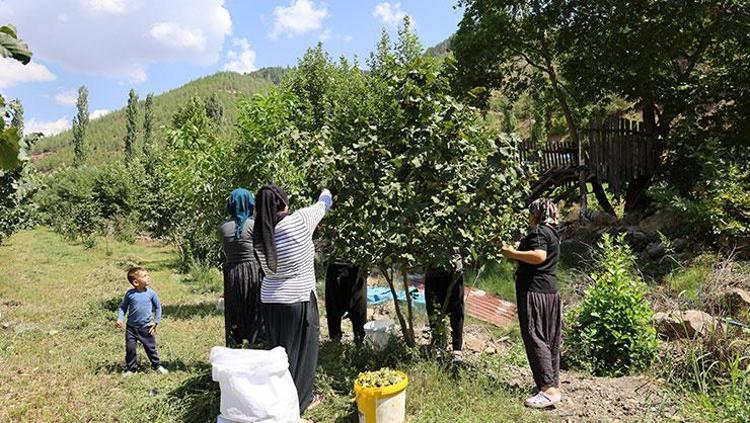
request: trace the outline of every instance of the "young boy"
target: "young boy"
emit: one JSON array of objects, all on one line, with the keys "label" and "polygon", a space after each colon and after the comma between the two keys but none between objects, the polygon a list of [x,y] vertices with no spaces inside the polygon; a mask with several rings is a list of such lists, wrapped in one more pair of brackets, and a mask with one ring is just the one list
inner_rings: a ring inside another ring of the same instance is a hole
[{"label": "young boy", "polygon": [[[124,316],[127,312],[126,341],[126,369],[122,376],[128,377],[134,374],[138,367],[137,354],[137,340],[142,344],[151,363],[152,368],[162,374],[167,374],[168,370],[161,365],[157,352],[155,337],[157,326],[160,322],[162,310],[158,297],[155,291],[149,288],[150,282],[150,277],[147,271],[141,267],[133,267],[128,271],[127,276],[129,282],[134,288],[127,291],[118,310],[118,318],[115,326],[122,329]],[[152,322],[152,311],[156,313]]]}]

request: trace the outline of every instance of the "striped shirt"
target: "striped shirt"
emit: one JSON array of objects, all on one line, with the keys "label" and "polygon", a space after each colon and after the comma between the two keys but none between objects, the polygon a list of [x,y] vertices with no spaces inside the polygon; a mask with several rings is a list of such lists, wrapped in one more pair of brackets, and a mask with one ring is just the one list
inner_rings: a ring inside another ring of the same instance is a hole
[{"label": "striped shirt", "polygon": [[310,301],[310,291],[315,292],[316,288],[316,281],[314,267],[314,247],[312,239],[314,230],[332,204],[332,198],[329,190],[323,190],[317,202],[311,206],[299,210],[287,216],[278,223],[275,229],[275,240],[277,251],[277,269],[275,273],[267,267],[265,256],[262,250],[255,250],[265,274],[261,287],[261,302],[266,303],[278,303],[287,304]]}]

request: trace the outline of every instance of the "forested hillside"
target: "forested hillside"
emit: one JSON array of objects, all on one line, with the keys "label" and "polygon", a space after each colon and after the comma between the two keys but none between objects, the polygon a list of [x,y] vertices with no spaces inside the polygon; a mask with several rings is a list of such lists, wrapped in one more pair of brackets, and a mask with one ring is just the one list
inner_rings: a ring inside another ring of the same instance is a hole
[{"label": "forested hillside", "polygon": [[[237,100],[244,96],[249,97],[257,93],[264,92],[272,85],[280,80],[286,69],[282,68],[266,68],[250,74],[241,74],[230,72],[221,72],[198,79],[154,97],[154,129],[157,142],[162,142],[165,127],[178,108],[194,96],[205,98],[215,95],[224,108],[224,129],[231,127],[235,121]],[[118,157],[123,154],[126,129],[125,105],[128,97],[123,96],[123,107],[100,118],[91,121],[88,127],[86,136],[87,160],[90,164],[97,164],[106,160],[114,155]],[[73,159],[72,131],[68,130],[54,136],[44,138],[39,141],[32,152],[32,157],[37,168],[42,171],[48,171],[65,164],[71,164]],[[147,94],[138,92],[141,106]],[[142,109],[140,119],[144,118]]]}]

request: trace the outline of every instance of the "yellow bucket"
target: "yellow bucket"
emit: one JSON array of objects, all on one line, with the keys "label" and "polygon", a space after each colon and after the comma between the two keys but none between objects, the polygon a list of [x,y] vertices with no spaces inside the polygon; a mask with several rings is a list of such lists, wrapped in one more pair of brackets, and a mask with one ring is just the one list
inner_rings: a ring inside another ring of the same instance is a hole
[{"label": "yellow bucket", "polygon": [[405,420],[405,399],[406,389],[408,385],[408,377],[404,372],[398,371],[403,380],[397,384],[384,387],[363,387],[355,381],[354,388],[359,415],[359,423],[403,423]]}]

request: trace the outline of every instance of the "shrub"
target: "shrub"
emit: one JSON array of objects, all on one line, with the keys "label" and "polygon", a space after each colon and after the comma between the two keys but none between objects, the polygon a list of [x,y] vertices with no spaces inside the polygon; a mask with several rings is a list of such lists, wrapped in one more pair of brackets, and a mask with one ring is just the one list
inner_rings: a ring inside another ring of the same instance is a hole
[{"label": "shrub", "polygon": [[565,349],[564,360],[568,365],[590,371],[595,374],[616,376],[623,375],[645,368],[651,363],[657,352],[658,344],[655,329],[651,326],[652,308],[644,297],[645,283],[635,274],[633,253],[625,243],[623,235],[614,240],[606,233],[595,254],[597,265],[592,275],[593,284],[586,292],[582,304],[568,313],[565,334]]}]

